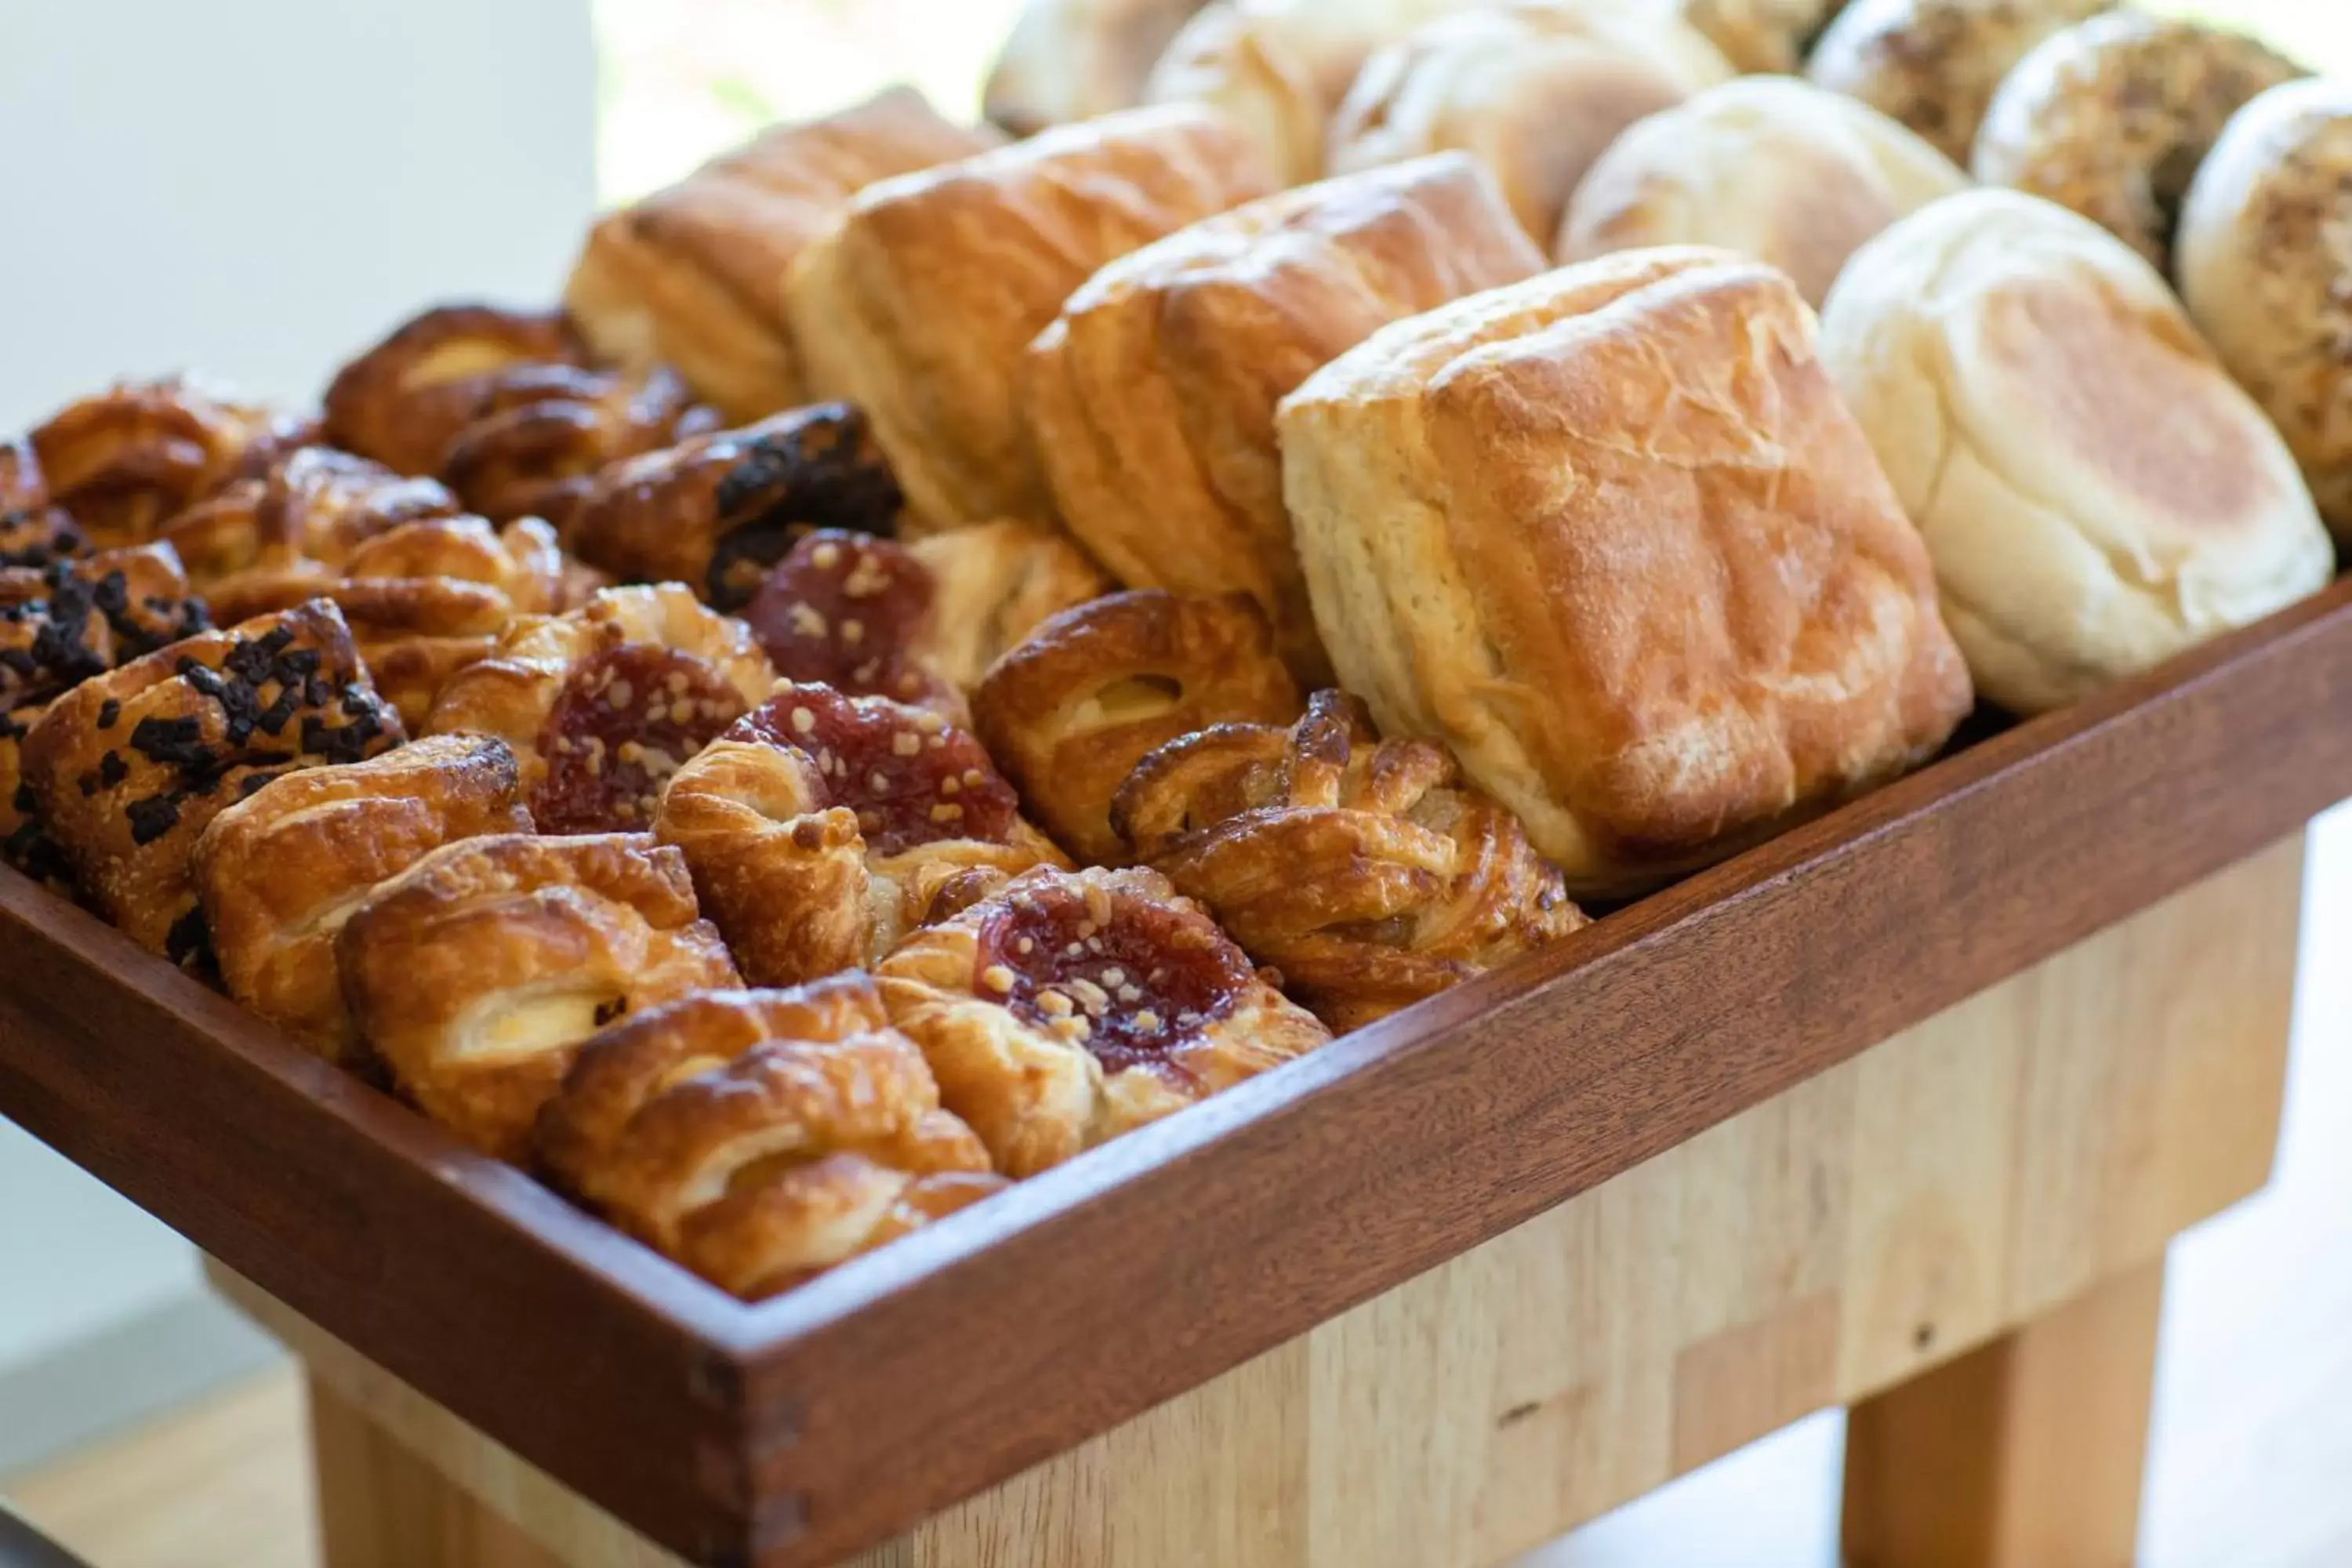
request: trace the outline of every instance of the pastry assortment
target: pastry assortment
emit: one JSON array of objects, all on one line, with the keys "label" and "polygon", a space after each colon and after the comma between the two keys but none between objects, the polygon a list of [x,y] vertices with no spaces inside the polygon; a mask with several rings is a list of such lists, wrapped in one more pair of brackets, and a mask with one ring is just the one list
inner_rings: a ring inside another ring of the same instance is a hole
[{"label": "pastry assortment", "polygon": [[2243,37],[2053,0],[1034,0],[989,85],[990,127],[960,125],[906,89],[758,139],[594,225],[556,310],[447,304],[404,322],[335,374],[314,417],[184,379],[118,384],[0,444],[0,853],[293,1037],[730,1292],[762,1299],[1475,976],[1574,939],[1591,902],[1634,898],[1932,761],[1980,700],[2017,715],[2054,708],[2321,588],[2352,525],[2352,372],[2346,369],[2352,98]]}]

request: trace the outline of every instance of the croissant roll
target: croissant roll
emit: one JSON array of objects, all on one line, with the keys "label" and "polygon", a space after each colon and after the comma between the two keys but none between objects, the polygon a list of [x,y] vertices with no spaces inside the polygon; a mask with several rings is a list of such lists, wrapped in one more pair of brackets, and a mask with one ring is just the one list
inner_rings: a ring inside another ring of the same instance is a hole
[{"label": "croissant roll", "polygon": [[1356,1028],[1589,923],[1565,891],[1559,871],[1535,854],[1513,814],[1464,782],[1451,754],[1428,742],[1376,740],[1361,703],[1339,691],[1324,690],[1287,731],[1262,724],[1223,724],[1173,742],[1146,756],[1117,795],[1111,816],[1136,855],[1207,908],[1252,957],[1279,971],[1288,992],[1339,1033]]},{"label": "croissant roll", "polygon": [[700,991],[740,983],[718,933],[699,917],[683,859],[642,834],[548,838],[506,834],[464,839],[433,851],[372,892],[351,915],[334,942],[341,989],[358,1036],[406,1097],[478,1151],[516,1163],[527,1161],[539,1110],[558,1091],[583,1043],[608,1023]]},{"label": "croissant roll", "polygon": [[413,477],[435,474],[458,432],[478,416],[486,382],[518,365],[584,365],[586,353],[562,313],[517,311],[479,304],[460,303],[432,308],[411,319],[337,373],[323,399],[325,437],[331,444]]},{"label": "croissant roll", "polygon": [[71,514],[92,542],[106,548],[151,541],[166,520],[239,479],[254,476],[316,433],[311,422],[263,406],[233,402],[180,379],[122,384],[69,405],[30,434],[52,504]]},{"label": "croissant roll", "polygon": [[562,526],[590,490],[596,472],[605,465],[715,430],[723,422],[717,410],[694,403],[683,381],[661,367],[638,374],[554,365],[524,365],[481,379],[470,418],[459,427],[442,455],[438,474],[469,507],[498,521],[534,514]]},{"label": "croissant roll", "polygon": [[560,1090],[539,1113],[537,1145],[542,1164],[562,1187],[635,1236],[718,1286],[751,1300],[774,1295],[814,1275],[1006,1187],[971,1130],[940,1106],[937,1088],[919,1049],[891,1026],[870,978],[852,972],[796,991],[717,991],[675,1002],[607,1028],[583,1046]]}]

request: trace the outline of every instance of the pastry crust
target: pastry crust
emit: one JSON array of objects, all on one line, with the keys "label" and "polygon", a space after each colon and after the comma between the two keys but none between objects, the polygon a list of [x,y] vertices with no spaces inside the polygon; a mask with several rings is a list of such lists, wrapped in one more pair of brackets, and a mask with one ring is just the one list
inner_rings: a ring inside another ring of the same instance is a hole
[{"label": "pastry crust", "polygon": [[1382,325],[1463,295],[1529,277],[1545,265],[1477,163],[1457,153],[1355,174],[1275,195],[1205,220],[1109,264],[1075,292],[1029,350],[1024,379],[1027,420],[1060,516],[1085,545],[1127,584],[1197,595],[1244,591],[1265,610],[1294,668],[1307,682],[1328,679],[1284,510],[1274,424],[1275,405],[1315,370]]},{"label": "pastry crust", "polygon": [[1727,253],[1691,247],[1622,253],[1454,303],[1384,330],[1311,378],[1280,410],[1286,486],[1320,628],[1347,689],[1366,698],[1383,734],[1444,741],[1472,780],[1512,810],[1578,896],[1629,894],[1724,854],[1930,758],[1971,705],[1967,672],[1937,612],[1927,553],[1815,354],[1813,318],[1784,275]]},{"label": "pastry crust", "polygon": [[1051,126],[1081,121],[1138,105],[1152,66],[1187,20],[1201,9],[1203,0],[1028,0],[984,86],[983,111],[989,121],[1017,136],[1030,136]]},{"label": "pastry crust", "polygon": [[877,977],[894,1022],[920,1046],[938,1080],[942,1102],[977,1131],[1002,1173],[1024,1178],[1328,1042],[1329,1034],[1313,1016],[1284,998],[1205,913],[1154,871],[1132,869],[1033,870],[944,922],[917,931],[879,965]]},{"label": "pastry crust", "polygon": [[715,431],[726,422],[718,409],[693,401],[684,381],[664,367],[639,373],[543,365],[521,367],[485,378],[470,420],[461,427],[443,454],[438,474],[468,507],[497,521],[534,515],[563,527],[604,466]]},{"label": "pastry crust", "polygon": [[[238,580],[246,574],[282,574],[304,563],[338,563],[372,538],[411,522],[459,516],[464,510],[455,496],[435,479],[404,478],[380,463],[329,447],[313,446],[295,449],[257,477],[242,479],[168,520],[160,531],[184,563],[191,580],[209,595],[234,598]],[[226,609],[224,619],[246,618]]]},{"label": "pastry crust", "polygon": [[1848,0],[1679,0],[1678,12],[1683,20],[1707,38],[1738,71],[1783,73],[1798,70],[1824,28],[1847,7]]},{"label": "pastry crust", "polygon": [[1030,810],[1055,838],[1088,864],[1122,864],[1129,858],[1127,844],[1110,824],[1111,798],[1145,754],[1176,738],[1224,723],[1288,724],[1300,711],[1299,691],[1277,655],[1264,615],[1245,594],[1202,599],[1139,589],[1097,600],[1055,616],[992,668],[971,698],[977,730]]},{"label": "pastry crust", "polygon": [[427,732],[487,734],[504,740],[518,758],[525,799],[541,833],[602,833],[650,828],[663,784],[679,765],[767,696],[776,678],[742,623],[709,612],[678,584],[605,589],[578,611],[516,622],[489,656],[459,670],[445,683],[426,721]]},{"label": "pastry crust", "polygon": [[1825,29],[1804,68],[1814,83],[1877,110],[1916,133],[1955,163],[1967,165],[1989,103],[2000,81],[2036,44],[2059,30],[2112,8],[2116,0],[1853,0]]},{"label": "pastry crust", "polygon": [[718,1287],[759,1300],[1004,1188],[971,1130],[939,1105],[937,1089],[918,1048],[891,1026],[870,978],[851,973],[798,990],[709,992],[654,1009],[602,1032],[582,1047],[560,1091],[539,1114],[540,1160],[557,1184],[627,1231]]},{"label": "pastry crust", "polygon": [[29,435],[46,480],[48,503],[69,512],[90,542],[103,549],[149,542],[166,520],[241,478],[260,473],[278,458],[312,439],[317,426],[306,417],[235,399],[216,390],[184,378],[120,384],[70,405]]},{"label": "pastry crust", "polygon": [[1011,875],[1038,865],[1067,866],[1059,850],[1020,816],[1017,799],[977,741],[934,712],[875,697],[845,697],[827,686],[787,684],[677,773],[662,800],[656,834],[685,853],[705,907],[755,984],[796,984],[876,960],[931,915],[934,900],[948,884],[978,870]]},{"label": "pastry crust", "polygon": [[329,1060],[360,1066],[360,1041],[339,989],[333,944],[346,920],[377,886],[446,843],[492,834],[529,833],[531,821],[520,803],[514,757],[502,742],[485,737],[428,737],[364,762],[287,774],[226,808],[206,826],[194,847],[195,877],[221,976],[231,995]]},{"label": "pastry crust", "polygon": [[683,858],[643,835],[616,834],[550,838],[509,834],[470,838],[436,849],[369,895],[346,921],[334,948],[342,991],[358,1034],[407,1098],[476,1149],[515,1163],[527,1161],[539,1109],[557,1092],[583,1043],[606,1024],[700,991],[740,984],[718,932],[698,916]]},{"label": "pastry crust", "polygon": [[1279,972],[1285,990],[1339,1033],[1360,1027],[1590,923],[1567,896],[1558,869],[1540,860],[1512,814],[1465,782],[1444,749],[1422,741],[1376,741],[1361,702],[1335,690],[1316,693],[1306,715],[1287,730],[1263,724],[1223,724],[1173,741],[1146,756],[1119,790],[1112,815],[1137,858],[1204,906],[1253,959]]},{"label": "pastry crust", "polygon": [[853,195],[870,183],[982,152],[997,142],[994,133],[944,121],[912,88],[896,87],[845,111],[814,121],[771,127],[747,144],[702,166],[682,182],[597,220],[566,288],[564,302],[583,334],[603,358],[642,372],[663,363],[675,367],[695,391],[736,423],[753,421],[805,400],[803,384],[785,317],[782,285],[800,249],[835,223]]},{"label": "pastry crust", "polygon": [[1118,255],[1271,188],[1241,136],[1206,110],[1182,107],[1125,111],[869,187],[852,201],[840,225],[802,251],[789,287],[793,327],[812,392],[864,407],[913,508],[929,526],[955,526],[1009,517],[1046,520],[1051,503],[1012,391],[1024,349],[1089,273]]},{"label": "pastry crust", "polygon": [[1117,584],[1061,531],[1014,520],[1001,520],[914,540],[907,548],[917,563],[929,572],[935,587],[933,612],[921,641],[921,659],[961,692],[969,692],[1003,654],[1021,643],[1049,617],[1112,592]]},{"label": "pastry crust", "polygon": [[478,303],[452,303],[431,308],[410,319],[337,372],[323,398],[324,435],[331,445],[410,476],[436,475],[452,441],[475,418],[485,384],[505,371],[541,365],[585,365],[585,348],[561,312],[518,311]]}]

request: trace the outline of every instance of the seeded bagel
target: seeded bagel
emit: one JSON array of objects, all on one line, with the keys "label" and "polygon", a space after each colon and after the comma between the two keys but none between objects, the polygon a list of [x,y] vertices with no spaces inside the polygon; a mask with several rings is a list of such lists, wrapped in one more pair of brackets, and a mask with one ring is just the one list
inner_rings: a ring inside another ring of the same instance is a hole
[{"label": "seeded bagel", "polygon": [[1917,133],[1958,164],[1967,165],[1979,122],[1999,83],[2026,53],[2049,35],[2107,9],[2115,0],[1853,0],[1823,32],[1807,65],[1807,73],[1817,84],[1858,99]]}]

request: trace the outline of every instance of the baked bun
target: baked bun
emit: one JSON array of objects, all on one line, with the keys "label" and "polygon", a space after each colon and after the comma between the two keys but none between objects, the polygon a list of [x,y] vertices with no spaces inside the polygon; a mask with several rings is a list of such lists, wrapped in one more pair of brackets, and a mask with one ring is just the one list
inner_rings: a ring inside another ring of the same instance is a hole
[{"label": "baked bun", "polygon": [[558,616],[519,620],[489,656],[459,670],[444,685],[428,718],[427,732],[493,735],[506,742],[518,758],[525,799],[541,833],[604,833],[650,828],[663,785],[672,773],[768,695],[774,673],[742,624],[702,607],[684,587],[671,584],[605,590],[582,608]]},{"label": "baked bun", "polygon": [[167,519],[241,478],[260,473],[278,457],[310,441],[317,430],[312,420],[264,405],[246,403],[185,378],[122,384],[68,405],[30,433],[50,504],[71,515],[89,542],[101,549],[149,542]]},{"label": "baked bun", "polygon": [[915,510],[931,526],[955,526],[1010,516],[1047,521],[1050,501],[1013,391],[1022,352],[1089,273],[1118,255],[1271,188],[1244,142],[1217,116],[1194,107],[1132,110],[1046,132],[1032,140],[868,187],[852,201],[840,226],[803,250],[789,288],[793,329],[813,392],[864,407]]},{"label": "baked bun", "polygon": [[414,477],[436,474],[451,442],[476,416],[485,385],[503,373],[543,365],[584,366],[586,349],[560,312],[517,310],[465,301],[432,307],[407,320],[338,371],[323,396],[324,437],[334,447]]},{"label": "baked bun", "polygon": [[1330,125],[1325,164],[1333,173],[1351,172],[1454,148],[1470,152],[1492,172],[1521,226],[1542,246],[1552,243],[1570,195],[1592,162],[1633,122],[1733,77],[1732,68],[1706,38],[1664,12],[1612,0],[1496,0],[1479,8],[1442,16],[1373,54],[1349,89]]},{"label": "baked bun", "polygon": [[1987,110],[1974,147],[1971,165],[1977,179],[2048,198],[2102,225],[2168,275],[2175,224],[2193,175],[2232,113],[2268,88],[2306,74],[2303,68],[2250,37],[2199,23],[2120,8],[2053,34],[2033,48],[2001,82]]},{"label": "baked bun", "polygon": [[893,1021],[920,1046],[938,1080],[942,1103],[973,1128],[1002,1173],[1024,1178],[1319,1046],[1330,1037],[1321,1023],[1281,996],[1213,921],[1155,872],[1136,869],[1030,872],[945,922],[915,931],[877,971]]},{"label": "baked bun", "polygon": [[808,121],[772,126],[748,143],[701,166],[683,181],[598,219],[567,285],[564,302],[582,334],[602,358],[641,373],[667,363],[732,422],[750,422],[804,401],[803,384],[785,319],[782,284],[800,249],[835,222],[851,196],[868,183],[969,155],[994,143],[994,133],[946,121],[913,89],[898,86],[841,112]]},{"label": "baked bun", "polygon": [[1798,69],[1823,30],[1848,5],[1848,0],[1679,0],[1677,10],[1682,19],[1711,42],[1737,70],[1745,73],[1786,73]]},{"label": "baked bun", "polygon": [[1936,204],[1900,222],[1857,253],[1823,310],[1823,354],[1933,553],[1947,617],[1987,699],[2025,714],[2060,706],[2229,627],[2252,621],[2325,585],[2333,572],[2330,545],[2286,447],[2250,398],[2231,382],[2153,268],[2109,234],[2052,203],[2010,191],[1979,190]]},{"label": "baked bun", "polygon": [[501,835],[464,839],[433,851],[369,895],[347,919],[334,947],[342,992],[362,1041],[408,1099],[477,1150],[517,1163],[527,1160],[539,1109],[559,1090],[583,1042],[612,1022],[701,991],[741,983],[716,931],[698,917],[690,879],[680,856],[641,834],[549,837]]},{"label": "baked bun", "polygon": [[1128,860],[1127,845],[1109,822],[1112,797],[1140,759],[1167,742],[1222,723],[1287,724],[1301,710],[1299,692],[1276,652],[1266,617],[1245,594],[1200,599],[1142,589],[1106,597],[1055,616],[992,668],[972,696],[973,716],[980,734],[1032,812],[1055,840],[1089,864],[1120,864]]},{"label": "baked bun", "polygon": [[1085,120],[1138,105],[1150,68],[1184,23],[1202,7],[1202,0],[1028,0],[985,83],[982,110],[988,120],[1017,136],[1029,136],[1054,125]]},{"label": "baked bun", "polygon": [[1937,614],[1927,554],[1815,354],[1813,317],[1784,275],[1725,252],[1688,247],[1621,253],[1457,302],[1383,330],[1315,375],[1281,407],[1286,487],[1318,624],[1346,689],[1365,697],[1383,734],[1444,742],[1473,781],[1514,811],[1576,895],[1624,895],[1720,856],[1927,760],[1970,707],[1967,672]]},{"label": "baked bun", "polygon": [[194,848],[205,826],[224,809],[286,772],[363,760],[404,742],[401,721],[372,687],[342,618],[331,604],[316,601],[224,630],[200,632],[78,685],[53,702],[22,742],[22,772],[37,816],[51,832],[91,905],[138,943],[183,963],[206,957],[206,931],[194,876]]},{"label": "baked bun", "polygon": [[2196,176],[2182,213],[2176,259],[2179,281],[2190,313],[2229,369],[2283,432],[2332,531],[2352,542],[2352,364],[2344,351],[2348,307],[2352,307],[2352,250],[2344,243],[2352,181],[2352,86],[2340,79],[2315,79],[2271,89],[2233,116]]},{"label": "baked bun", "polygon": [[1252,958],[1279,972],[1285,990],[1338,1033],[1359,1027],[1590,923],[1507,810],[1462,781],[1452,756],[1426,741],[1377,741],[1360,700],[1325,689],[1294,726],[1223,723],[1170,742],[1146,756],[1118,793],[1113,817],[1136,857],[1208,910]]},{"label": "baked bun", "polygon": [[1899,216],[1970,184],[1962,169],[1902,126],[1860,102],[1790,78],[1758,75],[1714,88],[1632,127],[1595,163],[1576,193],[1557,241],[1560,259],[1572,262],[1613,251],[1659,245],[1704,244],[1755,257],[1789,273],[1808,302],[1817,307],[1852,251]]},{"label": "baked bun", "polygon": [[503,742],[486,737],[428,737],[362,763],[297,772],[274,780],[215,816],[195,843],[194,873],[222,979],[232,996],[327,1058],[355,1066],[360,1044],[339,989],[333,944],[346,919],[376,886],[446,843],[486,835],[530,831],[530,819],[520,804],[515,759]]},{"label": "baked bun", "polygon": [[1307,681],[1328,676],[1284,510],[1273,421],[1276,404],[1316,369],[1383,324],[1465,294],[1530,276],[1544,265],[1477,163],[1458,152],[1350,175],[1274,195],[1199,223],[1109,264],[1076,290],[1030,348],[1024,378],[1027,421],[1059,514],[1074,534],[1123,582],[1194,595],[1244,591],[1271,616],[1286,656]]},{"label": "baked bun", "polygon": [[751,1300],[768,1297],[1005,1187],[971,1129],[940,1108],[937,1087],[918,1048],[890,1025],[871,979],[850,973],[800,990],[708,992],[646,1011],[590,1038],[537,1120],[540,1162],[559,1185],[629,1233],[718,1286]]},{"label": "baked bun", "polygon": [[2032,47],[2052,34],[2111,8],[2116,0],[1852,0],[1822,33],[1805,65],[1806,74],[1818,85],[1866,104],[1916,132],[1954,163],[1966,166],[1988,105],[1999,83]]}]

